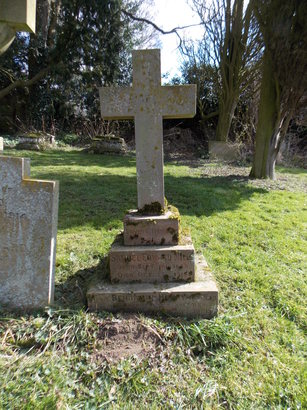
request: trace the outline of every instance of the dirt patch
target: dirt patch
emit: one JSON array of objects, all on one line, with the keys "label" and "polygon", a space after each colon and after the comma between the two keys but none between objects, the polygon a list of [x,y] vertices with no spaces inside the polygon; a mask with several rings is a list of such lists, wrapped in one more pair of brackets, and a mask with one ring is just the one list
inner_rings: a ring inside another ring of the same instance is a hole
[{"label": "dirt patch", "polygon": [[[250,184],[255,187],[267,190],[285,190],[294,192],[299,191],[307,193],[307,186],[305,178],[299,178],[298,176],[288,173],[276,172],[276,180],[264,179],[249,179],[250,167],[230,165],[231,164],[222,164],[218,163],[213,166],[211,161],[210,166],[202,165],[203,170],[202,175],[204,177],[219,177],[237,183]],[[192,163],[190,167],[194,167]]]},{"label": "dirt patch", "polygon": [[122,359],[128,358],[133,356],[142,359],[156,355],[160,347],[162,347],[164,343],[157,330],[141,321],[138,317],[133,315],[131,316],[127,316],[120,319],[115,318],[104,321],[101,325],[98,332],[97,337],[100,341],[98,350],[94,352],[95,360],[103,360],[109,363],[117,362]]}]

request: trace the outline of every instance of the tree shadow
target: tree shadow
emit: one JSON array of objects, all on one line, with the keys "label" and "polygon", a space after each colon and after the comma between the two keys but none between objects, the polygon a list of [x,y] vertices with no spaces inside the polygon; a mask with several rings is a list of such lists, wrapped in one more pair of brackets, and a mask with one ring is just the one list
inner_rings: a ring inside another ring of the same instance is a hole
[{"label": "tree shadow", "polygon": [[[136,208],[137,204],[136,176],[132,175],[78,175],[74,172],[68,172],[61,174],[46,171],[40,173],[40,178],[58,179],[60,183],[59,221],[58,226],[59,230],[86,225],[94,227],[95,229],[112,227],[112,223],[118,224],[118,220],[122,220],[126,212],[130,209]],[[241,176],[211,177],[195,177],[191,176],[179,177],[167,175],[165,179],[165,191],[168,202],[177,207],[182,215],[209,216],[217,213],[236,209],[242,202],[247,200],[256,193],[266,194],[267,190],[248,185],[248,179]]]},{"label": "tree shadow", "polygon": [[266,194],[267,190],[249,185],[249,178],[241,175],[230,175],[226,176],[214,176],[192,177],[180,177],[176,178],[172,176],[165,178],[165,185],[168,201],[178,207],[182,215],[208,216],[225,211],[234,210],[239,207],[241,203],[248,200],[256,193],[262,194]]},{"label": "tree shadow", "polygon": [[[137,207],[137,197],[135,163],[135,158],[130,156],[100,155],[91,155],[77,151],[69,151],[64,153],[60,151],[48,151],[39,153],[31,152],[32,163],[37,167],[32,176],[44,179],[59,180],[60,186],[59,220],[58,225],[59,230],[88,225],[96,229],[107,228],[119,223],[127,211]],[[177,176],[165,174],[165,192],[168,202],[177,207],[182,215],[197,216],[208,216],[222,212],[236,209],[242,202],[247,200],[256,193],[264,194],[268,192],[265,189],[248,184],[248,177],[240,175],[214,176]],[[85,169],[79,172],[74,166],[89,167],[97,166],[97,174]],[[198,166],[195,161],[194,167]],[[118,168],[118,172],[113,168]],[[122,173],[121,169],[126,169]]]}]

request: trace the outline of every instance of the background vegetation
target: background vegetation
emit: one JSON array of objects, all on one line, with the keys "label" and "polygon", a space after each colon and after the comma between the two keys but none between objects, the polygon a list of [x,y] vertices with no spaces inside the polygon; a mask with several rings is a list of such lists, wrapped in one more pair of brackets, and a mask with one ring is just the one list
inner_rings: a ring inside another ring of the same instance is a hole
[{"label": "background vegetation", "polygon": [[[306,73],[307,69],[307,4],[305,0],[273,1],[251,0],[244,5],[244,0],[215,0],[209,3],[204,0],[193,0],[189,3],[199,15],[205,36],[198,42],[181,41],[180,45],[183,57],[182,76],[171,79],[171,83],[192,82],[198,84],[198,113],[194,120],[182,122],[184,126],[192,129],[198,136],[201,143],[208,141],[209,137],[221,141],[235,141],[244,146],[247,152],[255,152],[251,176],[258,178],[274,178],[275,163],[281,147],[286,151],[306,152],[306,112],[305,108],[307,87]],[[155,25],[150,2],[135,0],[72,0],[37,0],[37,35],[19,34],[10,49],[0,59],[0,133],[13,133],[17,131],[37,130],[59,135],[66,132],[88,137],[114,130],[100,119],[98,95],[98,87],[113,84],[129,84],[131,80],[131,49],[139,47],[159,46],[158,33],[167,33]],[[292,133],[287,132],[292,120]],[[180,30],[169,30],[176,33],[180,36]],[[118,128],[125,131],[125,124]]]}]

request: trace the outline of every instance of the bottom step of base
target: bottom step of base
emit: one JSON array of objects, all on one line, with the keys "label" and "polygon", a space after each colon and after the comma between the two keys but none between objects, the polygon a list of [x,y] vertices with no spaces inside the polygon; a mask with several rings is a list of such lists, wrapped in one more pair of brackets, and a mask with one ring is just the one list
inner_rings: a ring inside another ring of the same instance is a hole
[{"label": "bottom step of base", "polygon": [[199,262],[197,276],[197,281],[190,283],[172,283],[150,284],[145,283],[139,284],[112,284],[107,281],[103,281],[91,287],[88,291],[87,296],[89,309],[93,311],[158,313],[189,318],[211,318],[216,316],[218,308],[218,289],[207,267],[204,263]]}]

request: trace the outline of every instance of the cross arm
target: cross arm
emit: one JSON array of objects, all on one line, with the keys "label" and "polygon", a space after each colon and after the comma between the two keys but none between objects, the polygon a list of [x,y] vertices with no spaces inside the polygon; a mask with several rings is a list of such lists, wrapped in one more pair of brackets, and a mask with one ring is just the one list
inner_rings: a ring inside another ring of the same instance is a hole
[{"label": "cross arm", "polygon": [[162,86],[162,94],[161,92],[162,100],[161,102],[163,107],[163,118],[167,119],[176,118],[193,118],[196,113],[196,92],[197,90],[196,85],[183,85],[181,86]]},{"label": "cross arm", "polygon": [[128,119],[134,119],[134,106],[132,92],[132,87],[104,87],[99,89],[101,111],[101,115],[105,120]]}]

